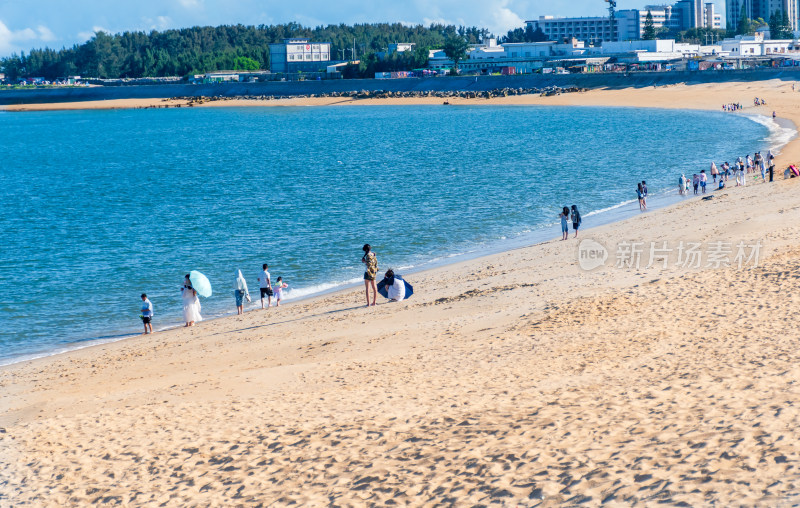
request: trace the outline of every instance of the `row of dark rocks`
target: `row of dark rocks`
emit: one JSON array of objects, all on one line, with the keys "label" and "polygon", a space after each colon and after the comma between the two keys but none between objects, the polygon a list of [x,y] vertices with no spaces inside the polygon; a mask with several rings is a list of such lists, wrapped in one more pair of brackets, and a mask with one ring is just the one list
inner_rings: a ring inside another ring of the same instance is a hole
[{"label": "row of dark rocks", "polygon": [[198,105],[207,102],[239,100],[274,100],[294,98],[350,98],[355,99],[386,98],[440,98],[444,99],[459,98],[464,98],[468,99],[502,97],[524,95],[532,95],[551,96],[566,93],[586,92],[586,88],[576,87],[565,87],[549,86],[542,88],[502,88],[485,91],[387,91],[380,90],[374,91],[363,90],[359,91],[335,92],[317,94],[285,95],[249,95],[227,96],[182,96],[164,100],[165,102],[172,101],[185,101],[188,106]]}]

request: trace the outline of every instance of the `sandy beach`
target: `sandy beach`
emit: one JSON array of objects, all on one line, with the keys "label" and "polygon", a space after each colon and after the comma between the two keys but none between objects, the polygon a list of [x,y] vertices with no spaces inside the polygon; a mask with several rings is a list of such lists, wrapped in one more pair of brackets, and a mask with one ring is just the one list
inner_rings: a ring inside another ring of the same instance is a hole
[{"label": "sandy beach", "polygon": [[[407,276],[416,289],[413,299],[364,308],[363,289],[344,291],[274,308],[0,368],[0,506],[75,506],[95,503],[131,506],[382,506],[386,505],[613,506],[788,506],[800,503],[800,448],[797,441],[800,361],[797,309],[800,299],[800,179],[783,180],[785,166],[800,161],[800,141],[794,139],[778,156],[776,183],[754,182],[713,193],[710,201],[692,198],[670,207],[580,233],[606,250],[607,263],[589,271],[580,267],[579,240],[555,240]],[[593,105],[721,110],[722,103],[767,99],[768,106],[746,108],[743,113],[776,114],[800,126],[800,94],[781,81],[588,91],[551,97],[523,96],[451,103]],[[322,99],[217,103],[207,106],[332,104]],[[442,103],[404,99],[346,101],[339,104]],[[685,247],[698,242],[702,257],[687,262]],[[651,259],[656,246],[665,259]],[[635,243],[642,258],[629,255]]]}]

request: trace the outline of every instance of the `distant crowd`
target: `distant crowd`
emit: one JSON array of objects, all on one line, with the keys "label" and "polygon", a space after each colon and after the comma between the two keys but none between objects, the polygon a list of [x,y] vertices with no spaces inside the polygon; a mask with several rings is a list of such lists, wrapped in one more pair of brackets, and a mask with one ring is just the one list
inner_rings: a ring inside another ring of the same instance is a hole
[{"label": "distant crowd", "polygon": [[[728,103],[722,105],[723,112],[724,111],[730,112],[742,110],[743,106],[739,103]],[[755,97],[753,101],[754,106],[762,106],[767,105],[767,101],[763,98]]]},{"label": "distant crowd", "polygon": [[[731,176],[735,178],[736,186],[746,186],[748,175],[752,174],[756,180],[760,177],[762,182],[774,182],[775,158],[771,149],[765,158],[759,151],[752,157],[748,154],[743,158],[738,156],[733,166],[726,161],[718,168],[715,162],[711,161],[710,172],[712,180],[717,186],[718,190],[724,189]],[[691,182],[695,195],[706,193],[707,185],[707,173],[703,170],[698,174],[693,174]],[[679,194],[684,195],[689,193],[690,180],[683,174],[679,177]]]}]

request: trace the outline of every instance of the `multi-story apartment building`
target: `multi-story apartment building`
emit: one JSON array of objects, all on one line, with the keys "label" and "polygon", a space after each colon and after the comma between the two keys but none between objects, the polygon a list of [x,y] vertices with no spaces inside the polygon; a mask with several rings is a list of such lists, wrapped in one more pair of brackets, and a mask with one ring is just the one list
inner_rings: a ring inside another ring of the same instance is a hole
[{"label": "multi-story apartment building", "polygon": [[574,38],[596,45],[605,41],[614,41],[637,40],[642,38],[648,12],[652,15],[654,27],[677,31],[700,27],[721,28],[721,15],[717,14],[713,3],[705,3],[701,0],[680,0],[671,5],[649,5],[642,9],[626,9],[617,11],[614,31],[611,30],[611,20],[607,17],[585,17],[563,18],[548,16],[541,16],[536,20],[525,22],[534,30],[540,27],[550,40],[559,41]]},{"label": "multi-story apartment building", "polygon": [[800,13],[798,6],[800,0],[726,0],[727,27],[731,29],[737,28],[741,18],[743,7],[746,15],[749,19],[762,19],[768,22],[771,15],[776,12],[786,12],[789,18],[791,27],[793,31],[798,30],[798,17]]}]

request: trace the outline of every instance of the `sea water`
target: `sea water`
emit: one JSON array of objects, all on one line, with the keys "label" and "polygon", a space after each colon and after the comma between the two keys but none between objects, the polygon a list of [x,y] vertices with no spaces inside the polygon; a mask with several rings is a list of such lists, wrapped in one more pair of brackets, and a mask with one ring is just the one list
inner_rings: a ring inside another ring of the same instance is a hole
[{"label": "sea water", "polygon": [[196,269],[209,277],[215,294],[201,302],[206,319],[235,311],[233,287],[235,269],[242,269],[257,306],[260,264],[269,262],[273,283],[280,275],[289,285],[288,298],[297,298],[359,282],[363,272],[361,245],[372,243],[382,270],[392,266],[406,273],[460,255],[477,255],[560,235],[557,216],[562,206],[576,204],[584,216],[584,228],[609,219],[613,210],[635,209],[636,182],[646,180],[652,196],[675,189],[680,173],[692,173],[780,143],[770,135],[785,135],[770,122],[721,113],[612,108],[462,106],[273,107],[0,113],[0,365],[140,333],[140,294],[145,291],[155,306],[154,329],[182,324],[180,289],[184,274]]}]

